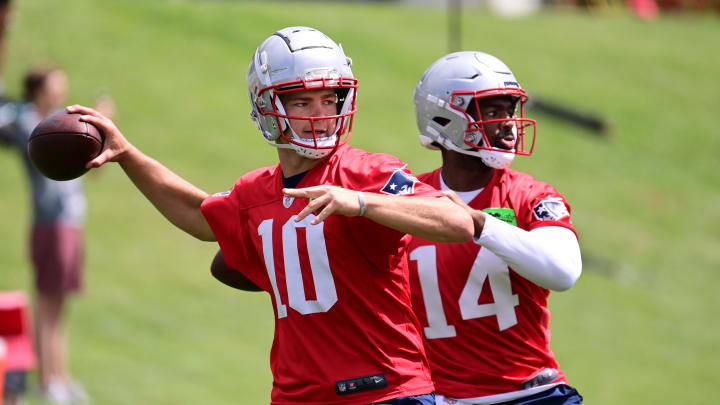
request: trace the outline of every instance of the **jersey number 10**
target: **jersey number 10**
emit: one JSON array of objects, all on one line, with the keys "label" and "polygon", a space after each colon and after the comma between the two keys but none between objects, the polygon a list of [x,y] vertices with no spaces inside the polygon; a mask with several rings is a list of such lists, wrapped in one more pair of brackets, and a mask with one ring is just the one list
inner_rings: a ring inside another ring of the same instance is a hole
[{"label": "jersey number 10", "polygon": [[[324,221],[316,225],[309,225],[315,216],[311,215],[298,222],[293,221],[297,216],[292,216],[282,227],[282,245],[286,284],[288,295],[288,302],[291,308],[304,315],[328,311],[337,301],[337,294],[332,274],[330,270],[329,262],[323,230]],[[287,316],[287,307],[282,301],[277,285],[273,246],[273,219],[263,220],[258,228],[258,232],[262,239],[263,255],[276,302],[278,320]],[[299,254],[296,228],[306,227],[306,240],[312,276],[316,291],[316,300],[306,300],[299,258]]]}]

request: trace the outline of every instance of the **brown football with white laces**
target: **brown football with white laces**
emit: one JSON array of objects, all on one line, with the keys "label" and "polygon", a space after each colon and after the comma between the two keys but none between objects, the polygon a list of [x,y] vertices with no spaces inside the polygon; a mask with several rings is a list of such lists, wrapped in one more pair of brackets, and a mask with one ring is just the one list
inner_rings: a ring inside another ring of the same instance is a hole
[{"label": "brown football with white laces", "polygon": [[79,120],[81,114],[72,114],[65,111],[60,111],[45,118],[35,127],[29,139],[28,152],[31,161],[42,174],[51,179],[61,181],[69,180],[79,177],[89,170],[86,166],[87,162],[98,156],[102,149],[104,140],[103,136],[95,126]]}]

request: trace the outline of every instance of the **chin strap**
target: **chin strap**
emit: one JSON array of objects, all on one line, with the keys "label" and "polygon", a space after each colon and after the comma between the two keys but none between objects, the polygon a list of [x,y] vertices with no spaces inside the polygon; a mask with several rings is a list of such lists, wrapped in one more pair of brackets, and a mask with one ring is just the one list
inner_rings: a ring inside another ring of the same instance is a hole
[{"label": "chin strap", "polygon": [[276,148],[281,149],[291,149],[295,151],[298,155],[308,158],[315,159],[319,159],[327,156],[335,150],[335,148],[320,149],[316,149],[308,147],[304,147],[296,144],[288,143],[278,143],[275,141],[271,141],[265,138],[265,141],[270,145]]},{"label": "chin strap", "polygon": [[479,155],[484,164],[494,169],[504,169],[510,166],[514,160],[515,154],[511,152],[506,152],[487,150],[480,150]]},{"label": "chin strap", "polygon": [[278,143],[275,141],[271,141],[265,138],[265,141],[270,145],[279,149],[293,149],[290,143]]}]

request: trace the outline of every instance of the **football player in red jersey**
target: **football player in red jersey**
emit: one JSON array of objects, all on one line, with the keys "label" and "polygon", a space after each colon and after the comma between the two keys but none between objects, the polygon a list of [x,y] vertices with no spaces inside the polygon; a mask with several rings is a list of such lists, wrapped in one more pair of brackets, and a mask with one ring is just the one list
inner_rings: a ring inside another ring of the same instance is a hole
[{"label": "football player in red jersey", "polygon": [[371,404],[422,405],[434,403],[433,388],[417,319],[411,309],[405,233],[437,241],[462,242],[472,239],[473,222],[468,212],[433,188],[416,180],[401,161],[390,155],[369,153],[346,145],[356,109],[357,81],[351,72],[351,62],[340,46],[322,33],[307,27],[288,27],[271,35],[256,50],[247,75],[252,117],[268,144],[278,148],[279,164],[255,170],[241,176],[230,191],[210,196],[181,178],[131,145],[112,122],[90,109],[79,106],[68,107],[68,111],[85,113],[83,119],[98,126],[106,137],[104,151],[89,164],[94,167],[116,160],[135,184],[172,223],[200,240],[218,241],[226,264],[270,295],[276,316],[275,335],[270,357],[273,378],[271,404]]},{"label": "football player in red jersey", "polygon": [[418,176],[420,180],[445,192],[470,212],[475,224],[474,241],[458,244],[442,244],[412,236],[409,249],[413,307],[421,322],[439,404],[580,404],[583,398],[569,385],[550,348],[549,311],[546,303],[550,290],[561,291],[572,287],[582,271],[579,245],[570,217],[570,206],[555,188],[528,175],[508,168],[516,154],[530,155],[535,141],[535,121],[524,117],[524,105],[528,98],[507,66],[497,58],[481,52],[458,52],[443,57],[428,68],[419,81],[414,96],[422,146],[441,150],[442,168]]}]

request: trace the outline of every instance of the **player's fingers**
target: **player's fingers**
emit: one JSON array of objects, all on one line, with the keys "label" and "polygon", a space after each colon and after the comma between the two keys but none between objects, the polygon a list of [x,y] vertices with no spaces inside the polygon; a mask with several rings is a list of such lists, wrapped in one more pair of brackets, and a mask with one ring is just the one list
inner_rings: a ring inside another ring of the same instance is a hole
[{"label": "player's fingers", "polygon": [[311,222],[311,225],[316,225],[323,221],[332,214],[336,211],[337,205],[335,202],[331,202],[325,206]]},{"label": "player's fingers", "polygon": [[467,205],[466,204],[454,191],[450,190],[445,190],[444,189],[443,194],[456,204],[464,207]]},{"label": "player's fingers", "polygon": [[310,214],[320,211],[328,202],[328,198],[327,194],[322,196],[314,199],[305,207],[300,212],[295,219],[295,222],[299,222],[306,218]]},{"label": "player's fingers", "polygon": [[302,188],[298,189],[292,188],[283,188],[282,192],[285,196],[294,197],[307,197],[307,189]]},{"label": "player's fingers", "polygon": [[105,150],[105,151],[87,163],[86,166],[88,168],[97,168],[101,166],[109,160],[109,154],[110,156],[113,152],[109,150]]},{"label": "player's fingers", "polygon": [[458,196],[457,195],[454,191],[450,190],[442,190],[441,192],[446,196],[452,200],[455,201]]},{"label": "player's fingers", "polygon": [[300,222],[313,212],[313,209],[312,209],[310,204],[309,204],[303,208],[296,216],[294,221],[296,222]]},{"label": "player's fingers", "polygon": [[299,222],[303,220],[314,211],[307,206],[305,208],[298,213],[294,220],[295,222]]},{"label": "player's fingers", "polygon": [[79,117],[80,121],[87,122],[92,124],[100,128],[102,128],[110,126],[109,122],[105,119],[92,115],[88,114],[84,114]]},{"label": "player's fingers", "polygon": [[76,113],[90,115],[100,117],[105,117],[96,110],[92,108],[84,106],[77,104],[74,105],[68,106],[66,107],[66,111],[72,113]]},{"label": "player's fingers", "polygon": [[113,122],[103,117],[98,117],[91,115],[81,115],[80,120],[91,124],[98,128],[102,134],[106,137],[111,133],[117,131],[117,127],[115,126]]},{"label": "player's fingers", "polygon": [[306,198],[318,197],[326,192],[326,186],[311,186],[313,187],[301,188],[283,188],[283,194],[290,197],[308,197]]}]

